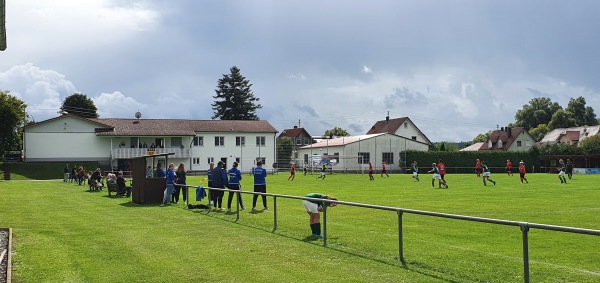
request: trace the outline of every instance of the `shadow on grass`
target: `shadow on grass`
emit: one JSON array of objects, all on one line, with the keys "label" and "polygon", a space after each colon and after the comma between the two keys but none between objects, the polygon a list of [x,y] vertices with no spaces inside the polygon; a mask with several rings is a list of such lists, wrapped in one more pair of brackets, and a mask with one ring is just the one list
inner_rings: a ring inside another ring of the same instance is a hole
[{"label": "shadow on grass", "polygon": [[[396,257],[394,258],[395,262],[391,262],[387,260],[373,258],[366,255],[337,248],[330,245],[323,247],[323,239],[310,235],[303,238],[300,238],[279,233],[274,230],[242,223],[234,219],[233,220],[225,219],[221,217],[225,215],[232,216],[236,214],[236,211],[229,212],[225,211],[202,209],[190,209],[190,211],[227,222],[244,226],[248,228],[252,228],[261,231],[275,234],[288,239],[299,241],[339,252],[356,257],[391,266],[403,268],[407,271],[413,272],[442,281],[449,282],[462,282],[466,279],[469,281],[480,281],[480,279],[474,278],[468,279],[463,277],[457,278],[451,278],[456,276],[442,273],[439,268],[427,266],[426,264],[416,261],[407,262],[403,260],[401,261]],[[266,212],[262,210],[250,211],[249,214],[260,214]],[[333,237],[328,237],[327,240],[334,240],[339,238]]]}]

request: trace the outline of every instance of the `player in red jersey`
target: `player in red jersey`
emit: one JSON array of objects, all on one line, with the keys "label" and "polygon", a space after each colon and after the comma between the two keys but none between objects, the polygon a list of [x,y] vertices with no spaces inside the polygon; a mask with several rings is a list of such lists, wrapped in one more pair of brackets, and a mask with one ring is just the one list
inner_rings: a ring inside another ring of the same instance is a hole
[{"label": "player in red jersey", "polygon": [[476,161],[476,165],[475,169],[477,177],[480,177],[482,173],[482,167],[481,162],[478,158]]},{"label": "player in red jersey", "polygon": [[290,170],[290,176],[288,178],[288,182],[291,178],[291,181],[293,181],[295,177],[295,164],[292,164]]},{"label": "player in red jersey", "polygon": [[386,165],[385,167],[385,162],[382,162],[382,166],[381,175],[382,178],[384,174],[388,177],[390,176],[387,174]]},{"label": "player in red jersey", "polygon": [[446,171],[445,166],[442,161],[441,159],[440,159],[437,165],[441,179],[441,180],[445,185],[447,189],[448,187],[448,185],[446,179],[445,181],[445,177]]},{"label": "player in red jersey", "polygon": [[373,173],[373,167],[370,161],[369,163],[369,176],[370,180],[374,180]]},{"label": "player in red jersey", "polygon": [[506,168],[507,175],[512,176],[513,176],[512,167],[512,163],[509,159],[508,161],[507,159]]},{"label": "player in red jersey", "polygon": [[526,170],[526,169],[523,161],[521,160],[519,164],[519,166],[520,180],[522,184],[524,180],[527,184],[528,182],[528,181],[526,177],[525,178]]}]

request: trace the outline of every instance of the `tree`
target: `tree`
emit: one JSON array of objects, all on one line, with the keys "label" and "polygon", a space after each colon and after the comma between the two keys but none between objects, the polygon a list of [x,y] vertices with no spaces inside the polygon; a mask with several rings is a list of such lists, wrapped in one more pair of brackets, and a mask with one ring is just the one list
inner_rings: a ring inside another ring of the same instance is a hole
[{"label": "tree", "polygon": [[70,96],[66,97],[61,107],[61,110],[73,115],[75,115],[87,118],[98,118],[97,109],[93,101],[84,94],[79,93],[75,93]]},{"label": "tree", "polygon": [[597,125],[596,115],[592,107],[588,106],[586,108],[586,103],[585,98],[581,96],[575,99],[571,98],[565,110],[571,112],[576,121],[576,126],[588,126]]},{"label": "tree", "polygon": [[293,160],[294,156],[292,156],[293,152],[293,141],[291,138],[287,137],[283,137],[278,139],[277,140],[277,147],[276,145],[277,153],[277,160],[278,168],[283,167],[289,167],[291,161]]},{"label": "tree", "polygon": [[338,127],[334,127],[334,128],[330,130],[326,130],[324,134],[325,137],[334,137],[332,136],[341,137],[349,136],[351,135],[347,131],[343,129]]},{"label": "tree", "polygon": [[583,150],[585,154],[591,155],[596,154],[600,154],[600,135],[595,135],[584,139],[580,144],[581,149]]},{"label": "tree", "polygon": [[529,130],[529,132],[536,142],[537,141],[541,141],[545,135],[551,131],[551,129],[545,124],[539,124],[538,126]]},{"label": "tree", "polygon": [[0,121],[2,121],[0,124],[0,156],[4,155],[5,151],[14,150],[20,150],[22,147],[22,127],[27,121],[27,114],[25,110],[27,106],[24,102],[6,92],[0,91]]},{"label": "tree", "polygon": [[486,142],[488,139],[491,133],[491,131],[486,132],[488,133],[483,134],[479,134],[473,139],[473,143],[484,142]]},{"label": "tree", "polygon": [[566,128],[575,127],[577,122],[572,113],[568,111],[562,110],[564,109],[560,109],[552,115],[552,119],[548,125],[549,128],[553,129],[562,128]]},{"label": "tree", "polygon": [[553,114],[557,111],[562,108],[558,103],[552,102],[550,98],[534,98],[530,101],[528,105],[524,105],[522,109],[517,111],[515,115],[515,119],[516,121],[514,125],[520,127],[524,127],[528,130],[536,127],[540,124],[549,124]]},{"label": "tree", "polygon": [[255,97],[250,89],[252,85],[245,77],[240,74],[240,69],[234,66],[230,69],[231,74],[223,74],[223,78],[219,79],[217,89],[215,89],[216,95],[212,97],[216,100],[212,105],[214,112],[213,119],[218,118],[222,120],[260,120],[256,113],[258,109],[262,108],[261,104],[256,104],[260,99]]}]

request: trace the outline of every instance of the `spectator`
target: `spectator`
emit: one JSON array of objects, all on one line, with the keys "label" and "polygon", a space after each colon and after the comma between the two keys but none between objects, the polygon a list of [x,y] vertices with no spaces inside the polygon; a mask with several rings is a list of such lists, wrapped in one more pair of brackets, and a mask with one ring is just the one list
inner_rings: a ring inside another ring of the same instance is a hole
[{"label": "spectator", "polygon": [[78,175],[78,171],[76,165],[73,165],[73,166],[71,170],[70,178],[70,182],[76,182],[77,176]]},{"label": "spectator", "polygon": [[[185,168],[184,163],[180,163],[177,169],[176,174],[177,185],[175,185],[175,189],[174,194],[172,197],[172,202],[178,203],[179,199],[180,193],[181,192],[183,187],[179,185],[186,185],[186,172]],[[184,189],[182,193],[183,193],[183,200],[185,204],[187,201],[187,196],[186,191],[188,191]]]},{"label": "spectator", "polygon": [[152,166],[150,165],[147,166],[146,174],[146,178],[150,178],[154,175],[153,174]]},{"label": "spectator", "polygon": [[[232,168],[228,171],[229,181],[227,187],[228,189],[233,190],[241,190],[241,186],[240,182],[242,178],[241,172],[237,169],[238,165],[238,162],[234,162]],[[227,206],[229,213],[231,210],[231,205],[234,193],[234,192],[230,191],[229,193]],[[240,193],[237,193],[239,205],[240,205],[242,210],[245,210],[245,207],[243,203],[243,200]]]},{"label": "spectator", "polygon": [[[253,168],[254,184],[254,192],[265,193],[266,193],[266,179],[267,173],[266,169],[262,168],[262,163],[261,161],[257,161],[257,167]],[[268,209],[267,202],[267,198],[265,195],[261,195],[265,211],[266,210]],[[255,211],[256,209],[256,203],[258,198],[257,194],[253,195],[253,203],[252,210]]]},{"label": "spectator", "polygon": [[[212,171],[213,177],[212,184],[214,188],[225,189],[228,183],[227,174],[225,170],[223,161],[219,161],[216,167]],[[222,202],[224,194],[224,191],[219,190],[215,190],[214,194],[215,198],[213,203],[213,207],[222,210]]]},{"label": "spectator", "polygon": [[156,177],[162,178],[166,177],[166,173],[165,172],[162,168],[163,167],[162,163],[159,162],[157,165],[156,173]]},{"label": "spectator", "polygon": [[144,140],[143,144],[143,148],[148,148],[148,146],[146,142]]},{"label": "spectator", "polygon": [[126,185],[126,181],[123,176],[123,172],[121,170],[118,174],[118,178],[117,176],[116,181],[118,189],[117,195],[121,196],[126,195],[126,197],[130,197],[132,189],[132,187]]},{"label": "spectator", "polygon": [[63,171],[64,173],[64,180],[62,181],[66,182],[67,182],[67,181],[70,177],[70,169],[68,164],[67,163]]},{"label": "spectator", "polygon": [[175,179],[174,164],[170,163],[167,170],[166,175],[166,187],[164,196],[163,200],[163,204],[170,205],[171,200],[171,196],[174,189]]}]

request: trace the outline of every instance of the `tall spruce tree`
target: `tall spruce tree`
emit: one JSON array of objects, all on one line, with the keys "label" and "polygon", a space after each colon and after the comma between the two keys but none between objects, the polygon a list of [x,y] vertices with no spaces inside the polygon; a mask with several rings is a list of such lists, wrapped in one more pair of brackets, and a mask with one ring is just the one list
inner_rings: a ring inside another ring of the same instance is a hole
[{"label": "tall spruce tree", "polygon": [[217,89],[215,90],[216,94],[213,98],[215,99],[215,103],[211,104],[214,111],[213,119],[218,118],[222,120],[260,120],[255,111],[263,107],[261,105],[256,103],[260,99],[255,97],[250,89],[252,85],[240,72],[240,69],[234,66],[230,69],[231,74],[224,74],[223,78],[219,79]]}]

